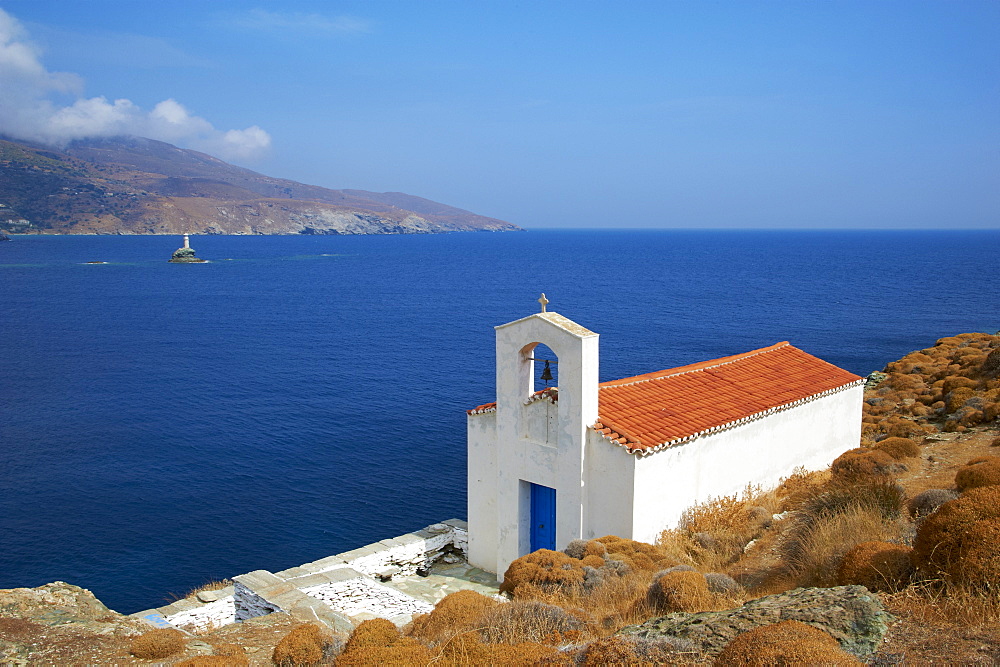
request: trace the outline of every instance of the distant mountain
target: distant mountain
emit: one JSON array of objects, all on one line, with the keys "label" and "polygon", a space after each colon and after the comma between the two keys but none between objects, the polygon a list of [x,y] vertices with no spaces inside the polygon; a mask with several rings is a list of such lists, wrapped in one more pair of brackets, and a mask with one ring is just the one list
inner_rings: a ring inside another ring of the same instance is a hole
[{"label": "distant mountain", "polygon": [[520,230],[516,225],[403,193],[376,193],[359,190],[334,190],[267,176],[229,164],[206,154],[139,137],[78,140],[62,150],[36,144],[0,138],[0,232],[68,234],[174,234],[189,233],[238,234],[369,234]]}]

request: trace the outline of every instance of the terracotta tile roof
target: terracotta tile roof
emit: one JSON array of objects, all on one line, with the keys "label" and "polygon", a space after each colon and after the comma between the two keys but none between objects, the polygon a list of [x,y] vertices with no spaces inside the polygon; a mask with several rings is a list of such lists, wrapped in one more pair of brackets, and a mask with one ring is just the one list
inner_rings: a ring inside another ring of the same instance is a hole
[{"label": "terracotta tile roof", "polygon": [[646,454],[713,432],[723,430],[858,384],[862,378],[811,355],[785,342],[737,355],[604,383],[599,387],[599,421],[593,426],[608,439],[633,453]]},{"label": "terracotta tile roof", "polygon": [[[862,378],[807,353],[785,342],[742,354],[603,383],[599,387],[599,420],[593,427],[610,441],[636,454],[644,455],[714,432],[718,432],[862,383]],[[496,402],[481,405],[467,412],[471,415],[495,411]],[[532,399],[545,397],[556,401],[556,388],[536,392]]]}]

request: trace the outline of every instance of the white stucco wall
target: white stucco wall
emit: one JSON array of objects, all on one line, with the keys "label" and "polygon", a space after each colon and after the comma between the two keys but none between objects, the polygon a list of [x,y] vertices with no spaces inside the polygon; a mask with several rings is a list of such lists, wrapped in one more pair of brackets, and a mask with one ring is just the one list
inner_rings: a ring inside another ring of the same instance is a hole
[{"label": "white stucco wall", "polygon": [[587,466],[585,482],[585,498],[583,539],[592,539],[609,535],[630,538],[633,531],[633,517],[636,510],[633,493],[638,458],[619,447],[614,445],[591,428],[587,440]]},{"label": "white stucco wall", "polygon": [[[674,527],[685,509],[710,498],[741,493],[750,482],[767,488],[775,485],[799,466],[812,470],[825,468],[841,453],[858,446],[860,439],[863,386],[856,386],[782,411],[778,411],[758,420],[649,455],[636,461],[632,539],[651,543],[664,528]],[[630,456],[625,451],[606,443],[623,455]]]},{"label": "white stucco wall", "polygon": [[497,468],[496,453],[496,412],[467,415],[468,454],[467,459],[467,495],[468,521],[470,528],[468,550],[468,560],[470,564],[491,572],[496,572],[497,562],[497,526],[496,503]]}]

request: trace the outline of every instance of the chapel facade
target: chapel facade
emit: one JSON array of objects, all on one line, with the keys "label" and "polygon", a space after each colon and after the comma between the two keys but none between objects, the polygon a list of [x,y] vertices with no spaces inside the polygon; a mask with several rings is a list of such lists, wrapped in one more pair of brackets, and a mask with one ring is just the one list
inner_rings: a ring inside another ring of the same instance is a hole
[{"label": "chapel facade", "polygon": [[[545,311],[544,294],[542,312],[496,327],[496,401],[467,411],[469,563],[502,576],[512,561],[539,548],[562,549],[574,538],[590,539],[610,534],[651,543],[663,529],[675,526],[686,508],[710,498],[738,493],[751,483],[772,487],[798,467],[821,469],[859,443],[864,379],[783,342],[734,356],[603,383],[598,379],[598,335],[559,314]],[[534,391],[534,349],[545,344],[558,358],[558,387]]]}]

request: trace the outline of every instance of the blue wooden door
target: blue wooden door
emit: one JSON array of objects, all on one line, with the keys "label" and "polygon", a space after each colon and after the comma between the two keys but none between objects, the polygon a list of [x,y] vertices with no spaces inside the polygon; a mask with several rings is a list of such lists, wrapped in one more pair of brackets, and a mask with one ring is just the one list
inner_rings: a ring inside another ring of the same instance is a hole
[{"label": "blue wooden door", "polygon": [[555,550],[556,534],[556,493],[555,489],[531,483],[530,516],[530,550],[533,552],[539,549],[546,549]]}]

